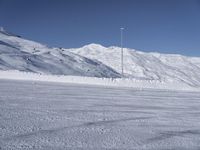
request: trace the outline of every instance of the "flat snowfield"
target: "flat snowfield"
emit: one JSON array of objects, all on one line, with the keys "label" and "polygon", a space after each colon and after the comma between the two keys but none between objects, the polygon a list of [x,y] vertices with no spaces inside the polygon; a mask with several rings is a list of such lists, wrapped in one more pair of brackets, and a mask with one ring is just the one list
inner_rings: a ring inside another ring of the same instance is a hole
[{"label": "flat snowfield", "polygon": [[200,94],[196,92],[182,92],[172,91],[150,90],[141,90],[130,88],[125,88],[94,86],[73,84],[55,83],[26,81],[4,80],[0,80],[0,149],[38,149],[54,150],[59,149],[82,149],[86,150],[107,149],[134,149],[141,150],[169,149],[200,149]]}]

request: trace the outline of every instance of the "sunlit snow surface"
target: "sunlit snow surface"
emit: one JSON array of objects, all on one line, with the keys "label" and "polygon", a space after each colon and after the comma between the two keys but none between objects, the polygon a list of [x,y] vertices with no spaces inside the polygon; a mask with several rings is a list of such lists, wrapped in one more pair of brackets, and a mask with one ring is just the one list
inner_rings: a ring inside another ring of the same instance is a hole
[{"label": "sunlit snow surface", "polygon": [[196,92],[160,91],[162,90],[140,90],[131,88],[95,86],[61,83],[55,83],[28,81],[0,80],[0,149],[82,149],[86,150],[91,149],[181,149],[200,149],[200,94]]}]

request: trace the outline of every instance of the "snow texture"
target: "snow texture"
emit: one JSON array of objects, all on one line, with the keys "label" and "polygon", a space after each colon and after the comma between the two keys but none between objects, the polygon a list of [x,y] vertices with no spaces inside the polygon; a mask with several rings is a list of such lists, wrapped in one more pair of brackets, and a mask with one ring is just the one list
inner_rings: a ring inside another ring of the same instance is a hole
[{"label": "snow texture", "polygon": [[193,92],[168,91],[158,90],[140,90],[132,88],[121,88],[73,84],[53,83],[29,81],[0,80],[0,149],[13,149],[17,150],[26,149],[44,150],[69,149],[74,150],[81,149],[85,150],[130,149],[144,150],[163,149],[196,150],[200,149],[200,109],[200,97],[199,93]]},{"label": "snow texture", "polygon": [[146,80],[131,78],[103,78],[91,77],[77,76],[73,76],[53,75],[46,75],[28,72],[23,72],[15,71],[11,70],[13,71],[0,71],[0,79],[6,79],[19,80],[38,81],[56,82],[63,83],[75,83],[91,85],[98,85],[110,87],[110,86],[121,87],[128,87],[144,89],[158,89],[173,90],[192,91],[200,91],[200,88],[194,87],[192,87],[186,84],[179,82],[162,82],[158,80]]}]

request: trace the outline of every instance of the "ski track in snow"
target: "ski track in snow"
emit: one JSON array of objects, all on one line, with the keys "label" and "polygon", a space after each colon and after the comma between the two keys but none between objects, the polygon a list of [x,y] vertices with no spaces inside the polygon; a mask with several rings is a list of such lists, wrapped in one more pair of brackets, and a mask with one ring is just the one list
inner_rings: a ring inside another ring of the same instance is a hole
[{"label": "ski track in snow", "polygon": [[200,94],[197,92],[189,92],[156,90],[150,89],[142,90],[130,88],[97,86],[93,85],[58,83],[54,83],[31,81],[0,80],[0,149],[45,149],[49,150],[54,149],[121,149],[135,149],[139,150],[162,149],[200,149]]}]

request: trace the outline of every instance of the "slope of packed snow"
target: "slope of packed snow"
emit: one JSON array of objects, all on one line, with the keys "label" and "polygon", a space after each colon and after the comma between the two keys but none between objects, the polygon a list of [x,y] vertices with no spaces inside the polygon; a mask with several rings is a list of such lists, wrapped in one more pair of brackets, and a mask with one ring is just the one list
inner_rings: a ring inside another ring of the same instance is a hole
[{"label": "slope of packed snow", "polygon": [[[137,79],[148,80],[157,80],[163,82],[178,82],[183,83],[189,85],[193,87],[200,87],[200,58],[196,57],[188,57],[180,55],[170,54],[148,53],[138,51],[131,49],[124,48],[124,71],[125,77],[132,77]],[[81,48],[73,49],[66,50],[80,55],[91,59],[100,61],[106,65],[111,67],[118,72],[121,72],[121,67],[120,58],[121,48],[112,46],[107,48],[97,44],[91,44],[85,46]]]},{"label": "slope of packed snow", "polygon": [[8,80],[12,79],[13,80],[19,80],[36,81],[40,81],[44,82],[44,81],[48,82],[67,83],[75,83],[89,85],[97,85],[111,87],[129,87],[143,89],[161,89],[165,90],[192,91],[200,91],[200,87],[192,87],[186,84],[179,82],[176,81],[172,82],[164,82],[157,80],[146,80],[131,78],[102,78],[94,77],[74,76],[52,75],[48,75],[26,72],[22,72],[11,70],[13,71],[0,71],[0,79]]},{"label": "slope of packed snow", "polygon": [[1,29],[0,34],[0,70],[16,70],[29,72],[33,72],[47,74],[70,75],[86,76],[99,77],[120,77],[120,74],[115,71],[109,67],[98,61],[89,59],[85,57],[69,52],[70,51],[63,53],[63,49],[54,48],[50,48],[44,45],[31,41],[23,39],[19,37],[6,32]]},{"label": "slope of packed snow", "polygon": [[134,150],[199,150],[200,146],[200,109],[200,96],[199,92],[190,92],[154,90],[141,90],[130,88],[118,88],[98,86],[93,86],[73,84],[50,83],[44,82],[12,81],[0,80],[0,149],[3,150]]}]

